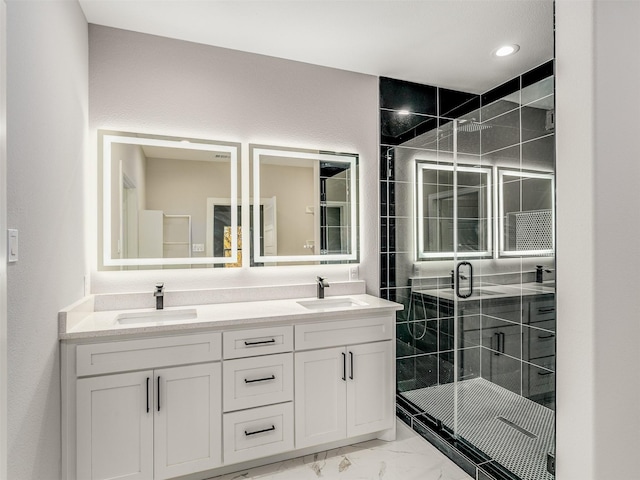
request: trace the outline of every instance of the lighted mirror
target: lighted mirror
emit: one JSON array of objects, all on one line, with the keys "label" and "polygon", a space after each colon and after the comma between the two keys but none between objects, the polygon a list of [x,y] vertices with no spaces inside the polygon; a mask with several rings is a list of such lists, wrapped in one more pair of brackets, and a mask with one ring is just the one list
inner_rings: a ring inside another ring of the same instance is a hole
[{"label": "lighted mirror", "polygon": [[157,266],[164,268],[207,266],[241,266],[241,252],[238,193],[238,167],[239,145],[205,140],[101,131],[99,136],[102,165],[102,221],[103,267],[150,268]]},{"label": "lighted mirror", "polygon": [[500,256],[506,256],[553,255],[555,247],[554,184],[553,174],[528,171],[498,169],[498,182],[500,247]]},{"label": "lighted mirror", "polygon": [[254,259],[256,265],[270,265],[295,262],[343,262],[356,261],[358,257],[357,229],[358,213],[357,179],[358,155],[251,145],[252,160],[253,194],[252,200]]},{"label": "lighted mirror", "polygon": [[[464,258],[490,256],[492,252],[492,169],[470,165],[459,165],[454,168],[454,164],[425,162],[418,160],[416,164],[417,196],[417,255],[419,259],[433,259],[454,258],[454,242],[457,242],[457,256]],[[457,207],[457,221],[454,212]],[[454,222],[457,222],[457,233],[455,228]]]}]

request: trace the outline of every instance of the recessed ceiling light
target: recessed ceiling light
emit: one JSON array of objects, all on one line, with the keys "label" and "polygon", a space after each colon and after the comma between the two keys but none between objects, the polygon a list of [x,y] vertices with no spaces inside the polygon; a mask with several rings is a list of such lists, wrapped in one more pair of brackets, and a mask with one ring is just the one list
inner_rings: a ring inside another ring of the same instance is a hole
[{"label": "recessed ceiling light", "polygon": [[519,45],[515,44],[510,44],[512,45],[507,45],[499,47],[498,49],[494,51],[494,55],[500,57],[508,56],[514,54],[520,49]]}]

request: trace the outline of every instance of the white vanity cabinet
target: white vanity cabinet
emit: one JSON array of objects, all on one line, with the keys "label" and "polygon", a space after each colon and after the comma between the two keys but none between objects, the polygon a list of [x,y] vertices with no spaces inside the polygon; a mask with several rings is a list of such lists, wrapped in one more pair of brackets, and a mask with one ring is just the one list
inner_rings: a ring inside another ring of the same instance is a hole
[{"label": "white vanity cabinet", "polygon": [[395,438],[395,331],[395,305],[383,303],[383,307],[345,313],[332,310],[302,316],[276,317],[268,321],[259,319],[204,327],[190,333],[175,330],[147,328],[108,336],[65,339],[61,342],[62,394],[63,479],[68,480],[118,479],[155,480],[174,478],[204,479],[273,461],[278,461],[377,438],[389,440]]},{"label": "white vanity cabinet", "polygon": [[[195,472],[209,470],[221,465],[221,368],[220,359],[220,333],[139,340],[79,345],[76,352],[77,372],[107,373],[103,375],[82,377],[76,380],[76,438],[77,468],[76,479],[166,479]],[[187,363],[205,361],[197,364],[160,368],[172,362]],[[124,370],[134,370],[142,367],[159,367],[126,373],[114,373]],[[121,359],[126,358],[126,367]]]},{"label": "white vanity cabinet", "polygon": [[[392,323],[389,317],[370,318],[296,326],[295,383],[296,412],[295,417],[296,448],[308,447],[391,428],[394,422],[394,367],[392,341]],[[326,347],[332,345],[341,345],[330,348],[311,349],[315,347]],[[354,344],[363,340],[370,340],[366,343]]]}]

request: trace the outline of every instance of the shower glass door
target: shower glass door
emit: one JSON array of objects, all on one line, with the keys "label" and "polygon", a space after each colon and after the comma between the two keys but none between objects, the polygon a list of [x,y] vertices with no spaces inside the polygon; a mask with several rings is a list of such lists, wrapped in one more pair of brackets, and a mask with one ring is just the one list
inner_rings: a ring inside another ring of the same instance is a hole
[{"label": "shower glass door", "polygon": [[[554,275],[555,225],[554,186],[553,132],[548,120],[553,104],[553,77],[531,85],[452,122],[454,183],[453,261],[454,267],[453,328],[453,382],[451,402],[453,406],[453,436],[460,449],[476,457],[480,469],[498,479],[553,480],[555,384],[555,285]],[[480,234],[485,227],[494,232],[495,237]],[[493,173],[486,178],[486,169]]]},{"label": "shower glass door", "polygon": [[481,472],[477,477],[501,480],[552,480],[554,459],[555,361],[555,187],[554,82],[552,61],[474,99],[465,93],[470,108],[455,107],[456,113],[442,108],[451,92],[440,89],[439,117],[408,115],[401,110],[381,112],[384,161],[381,168],[385,216],[382,220],[384,252],[382,277],[386,298],[405,302],[405,309],[398,317],[396,341],[399,415],[432,442],[445,442],[442,451],[457,450]]}]

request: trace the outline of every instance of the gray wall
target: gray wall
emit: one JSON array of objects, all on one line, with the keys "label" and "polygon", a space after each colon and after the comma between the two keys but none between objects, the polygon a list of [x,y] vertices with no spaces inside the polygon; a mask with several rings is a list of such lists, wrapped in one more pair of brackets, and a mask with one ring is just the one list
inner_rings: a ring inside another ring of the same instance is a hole
[{"label": "gray wall", "polygon": [[637,366],[640,362],[637,284],[640,265],[636,239],[640,236],[640,164],[638,160],[638,119],[640,115],[640,56],[628,53],[640,47],[640,1],[590,1],[556,0],[557,104],[557,138],[558,272],[557,289],[558,293],[557,480],[590,480],[638,478],[638,452],[640,448],[640,377]]},{"label": "gray wall", "polygon": [[[7,355],[7,311],[6,304],[7,300],[6,291],[7,284],[6,247],[6,239],[5,235],[0,235],[0,478],[5,478],[7,474]],[[6,227],[6,101],[6,4],[4,0],[0,2],[0,232],[4,232]]]},{"label": "gray wall", "polygon": [[[248,143],[356,153],[360,155],[361,234],[360,279],[365,279],[369,293],[378,293],[378,183],[377,115],[378,99],[377,78],[372,76],[111,28],[90,25],[90,143],[89,168],[93,169],[90,185],[97,185],[95,141],[97,128],[237,142],[242,143],[242,159],[249,159]],[[313,283],[316,275],[326,275],[330,281],[349,280],[348,265],[317,266],[216,269],[171,270],[171,279],[164,282],[168,290],[187,288],[206,288],[295,283]],[[158,281],[157,274],[149,271],[103,272],[96,270],[97,262],[92,262],[92,292],[147,291]],[[88,232],[94,236],[90,248],[97,244],[97,223],[88,225]],[[89,196],[90,210],[97,211],[97,198]]]},{"label": "gray wall", "polygon": [[20,231],[20,261],[8,267],[8,362],[9,366],[8,403],[8,478],[15,480],[28,479],[54,479],[60,477],[60,387],[57,312],[83,295],[83,277],[85,272],[84,171],[88,109],[88,52],[87,23],[76,1],[10,1],[7,6],[8,62],[7,96],[8,206],[8,226]]}]

